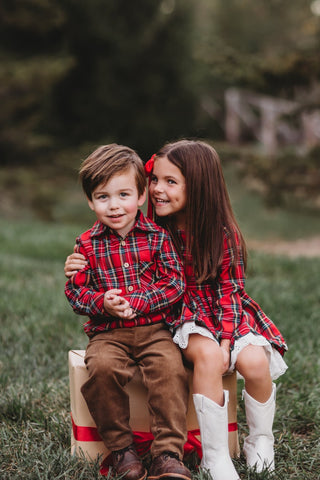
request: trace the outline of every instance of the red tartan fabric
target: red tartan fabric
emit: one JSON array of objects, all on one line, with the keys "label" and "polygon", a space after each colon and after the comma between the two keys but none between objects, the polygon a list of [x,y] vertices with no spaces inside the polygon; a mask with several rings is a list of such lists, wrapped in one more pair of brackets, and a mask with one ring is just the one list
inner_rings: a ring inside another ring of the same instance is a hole
[{"label": "red tartan fabric", "polygon": [[[89,316],[90,320],[84,325],[85,331],[89,337],[97,333],[115,328],[131,327],[156,323],[165,321],[171,327],[177,317],[173,304],[181,298],[184,292],[185,284],[182,266],[168,233],[152,221],[145,218],[140,211],[135,225],[124,239],[99,222],[96,222],[92,228],[77,238],[78,251],[88,259],[88,266],[69,279],[65,287],[65,293],[74,311],[79,314]],[[104,292],[115,288],[122,289],[122,296],[128,300],[133,310],[137,313],[137,317],[132,320],[111,317],[103,308]]]},{"label": "red tartan fabric", "polygon": [[266,315],[261,308],[245,291],[245,278],[243,262],[241,257],[233,272],[231,265],[232,257],[227,235],[225,231],[224,244],[224,255],[219,274],[215,282],[206,282],[200,285],[196,281],[191,264],[190,257],[186,254],[185,245],[185,232],[179,232],[180,240],[187,286],[180,318],[173,328],[175,328],[187,321],[193,321],[208,328],[219,341],[224,338],[231,339],[231,348],[233,348],[234,341],[250,332],[264,336],[282,355],[287,350],[287,346],[282,335],[276,326]]}]

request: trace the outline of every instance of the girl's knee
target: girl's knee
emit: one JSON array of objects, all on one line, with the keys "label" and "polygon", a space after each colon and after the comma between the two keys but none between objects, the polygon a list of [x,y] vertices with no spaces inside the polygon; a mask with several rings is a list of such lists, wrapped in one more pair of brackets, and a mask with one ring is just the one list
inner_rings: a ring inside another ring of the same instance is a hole
[{"label": "girl's knee", "polygon": [[246,347],[239,353],[238,358],[236,364],[236,368],[241,374],[245,379],[256,380],[263,378],[270,375],[269,370],[269,361],[267,357],[266,353],[263,347],[255,346],[251,346]]},{"label": "girl's knee", "polygon": [[193,363],[195,368],[200,369],[207,372],[208,376],[215,372],[219,371],[222,375],[223,371],[223,357],[222,352],[219,346],[213,342],[210,341],[201,346],[193,356]]}]

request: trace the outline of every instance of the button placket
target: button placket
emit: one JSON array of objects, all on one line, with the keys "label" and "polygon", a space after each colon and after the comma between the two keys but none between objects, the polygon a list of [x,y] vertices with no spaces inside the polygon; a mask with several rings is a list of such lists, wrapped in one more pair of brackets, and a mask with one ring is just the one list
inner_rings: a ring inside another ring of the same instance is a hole
[{"label": "button placket", "polygon": [[[134,288],[130,283],[132,282],[132,278],[130,276],[130,269],[129,271],[130,264],[128,261],[124,261],[122,271],[123,269],[123,274],[126,286],[126,290],[131,293],[134,289]],[[121,259],[125,260],[126,258],[126,251],[124,248],[127,244],[126,240],[121,240],[120,243],[120,249],[119,247],[120,255]]]}]

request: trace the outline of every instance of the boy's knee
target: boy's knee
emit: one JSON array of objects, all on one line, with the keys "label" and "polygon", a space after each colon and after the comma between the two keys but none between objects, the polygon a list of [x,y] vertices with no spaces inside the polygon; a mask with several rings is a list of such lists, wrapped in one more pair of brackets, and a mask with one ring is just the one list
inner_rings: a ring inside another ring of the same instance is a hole
[{"label": "boy's knee", "polygon": [[168,375],[176,377],[179,376],[184,377],[186,374],[185,366],[184,366],[181,355],[179,354],[178,356],[172,357],[167,356],[163,358],[161,362],[157,363],[157,369],[160,375],[167,377]]},{"label": "boy's knee", "polygon": [[89,375],[98,378],[102,376],[107,377],[111,375],[113,375],[114,369],[114,362],[108,362],[104,357],[98,356],[94,356],[96,357],[90,358],[87,362],[87,368]]}]

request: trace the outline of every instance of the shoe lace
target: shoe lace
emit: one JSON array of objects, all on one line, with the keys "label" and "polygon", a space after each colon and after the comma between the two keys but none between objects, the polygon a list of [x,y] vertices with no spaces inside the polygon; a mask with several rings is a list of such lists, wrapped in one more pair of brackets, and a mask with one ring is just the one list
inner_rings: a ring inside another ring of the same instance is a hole
[{"label": "shoe lace", "polygon": [[113,453],[114,461],[117,462],[121,461],[122,460],[125,453],[130,450],[133,451],[135,451],[133,445],[129,445],[129,446],[122,449],[111,452]]},{"label": "shoe lace", "polygon": [[170,451],[164,451],[163,454],[164,458],[170,457],[172,458],[176,458],[174,459],[179,460],[179,455],[177,453]]}]

